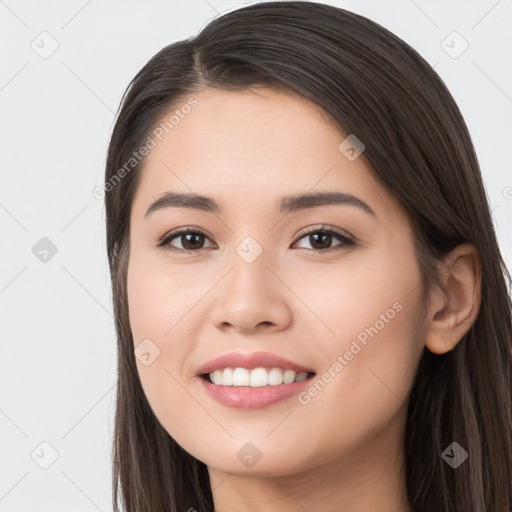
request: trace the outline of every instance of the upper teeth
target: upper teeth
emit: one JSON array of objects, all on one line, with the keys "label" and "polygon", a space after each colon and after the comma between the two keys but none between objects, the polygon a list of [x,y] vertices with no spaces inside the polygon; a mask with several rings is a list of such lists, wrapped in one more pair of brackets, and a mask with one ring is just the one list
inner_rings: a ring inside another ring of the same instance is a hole
[{"label": "upper teeth", "polygon": [[288,384],[305,380],[308,375],[306,372],[297,373],[292,370],[285,370],[278,368],[257,368],[250,370],[238,367],[239,368],[228,368],[215,370],[209,374],[211,382],[218,385],[231,386],[241,386],[260,387],[268,385],[273,385]]}]

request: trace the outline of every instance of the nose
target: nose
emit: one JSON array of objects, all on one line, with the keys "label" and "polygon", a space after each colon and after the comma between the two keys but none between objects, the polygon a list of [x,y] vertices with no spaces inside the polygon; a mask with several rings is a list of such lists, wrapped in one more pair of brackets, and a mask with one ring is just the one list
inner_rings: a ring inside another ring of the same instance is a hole
[{"label": "nose", "polygon": [[283,283],[275,269],[268,266],[268,262],[263,256],[250,263],[240,260],[232,260],[233,265],[228,273],[219,285],[215,299],[215,305],[211,313],[211,320],[218,329],[225,331],[234,331],[239,333],[268,332],[277,331],[288,328],[292,320],[292,312],[289,301],[293,295]]}]

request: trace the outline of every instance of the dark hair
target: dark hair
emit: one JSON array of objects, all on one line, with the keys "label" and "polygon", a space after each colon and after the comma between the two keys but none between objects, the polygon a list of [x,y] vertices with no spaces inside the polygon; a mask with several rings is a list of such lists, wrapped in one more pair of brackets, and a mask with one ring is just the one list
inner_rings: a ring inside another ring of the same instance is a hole
[{"label": "dark hair", "polygon": [[[476,321],[454,349],[440,356],[424,349],[409,399],[404,445],[408,499],[415,512],[510,512],[512,508],[512,335],[510,277],[500,253],[476,155],[461,112],[441,79],[417,52],[400,39],[373,21],[339,8],[313,2],[281,1],[256,4],[227,13],[211,21],[197,36],[165,46],[135,75],[123,97],[110,143],[106,166],[106,228],[108,256],[112,282],[118,349],[118,375],[113,452],[113,499],[116,512],[120,496],[125,510],[141,512],[194,510],[210,512],[214,511],[207,466],[182,449],[157,420],[147,401],[137,371],[129,322],[126,283],[129,254],[130,208],[144,160],[120,178],[119,172],[163,116],[192,95],[209,86],[226,90],[242,90],[259,85],[279,89],[312,101],[341,132],[353,133],[366,145],[363,156],[379,182],[390,191],[405,208],[412,222],[425,300],[440,283],[437,264],[442,257],[463,241],[476,245],[482,264],[482,301]],[[454,471],[440,455],[455,440],[469,453],[469,460]]]}]

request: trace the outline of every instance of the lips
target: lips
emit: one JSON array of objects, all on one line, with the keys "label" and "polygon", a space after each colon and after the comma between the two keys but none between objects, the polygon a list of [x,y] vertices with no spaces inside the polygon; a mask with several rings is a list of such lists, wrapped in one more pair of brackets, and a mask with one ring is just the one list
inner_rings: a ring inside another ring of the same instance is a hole
[{"label": "lips", "polygon": [[277,354],[269,352],[254,352],[250,353],[236,352],[231,352],[215,358],[202,365],[197,371],[198,376],[206,374],[218,369],[231,368],[241,368],[252,369],[260,367],[267,368],[280,368],[284,370],[293,370],[298,373],[302,372],[311,373],[315,373],[314,370],[298,364]]}]

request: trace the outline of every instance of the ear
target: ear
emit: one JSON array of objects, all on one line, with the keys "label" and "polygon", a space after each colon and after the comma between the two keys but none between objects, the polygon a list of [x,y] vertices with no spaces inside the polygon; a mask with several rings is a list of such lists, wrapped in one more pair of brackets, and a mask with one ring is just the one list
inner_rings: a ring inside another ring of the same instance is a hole
[{"label": "ear", "polygon": [[479,253],[473,244],[465,243],[456,247],[444,258],[440,268],[443,289],[433,291],[431,301],[425,337],[425,345],[432,353],[443,354],[453,349],[471,327],[476,320],[481,302],[481,263]]}]

